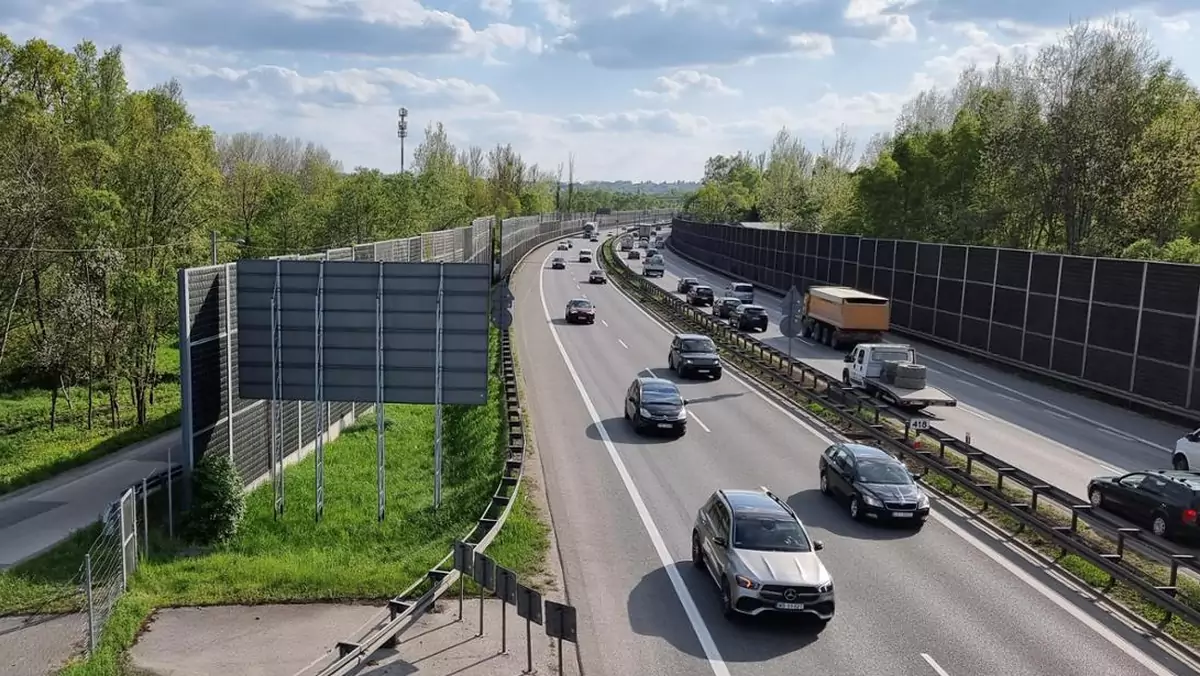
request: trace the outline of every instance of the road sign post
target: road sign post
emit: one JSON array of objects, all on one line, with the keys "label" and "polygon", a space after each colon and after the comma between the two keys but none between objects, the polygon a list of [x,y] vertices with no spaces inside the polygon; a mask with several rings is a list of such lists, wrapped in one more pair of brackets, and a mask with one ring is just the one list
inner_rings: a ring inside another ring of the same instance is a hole
[{"label": "road sign post", "polygon": [[458,621],[462,621],[464,613],[465,583],[466,576],[472,575],[474,570],[473,559],[474,550],[473,545],[457,540],[454,545],[454,568],[460,573],[458,594],[459,596]]},{"label": "road sign post", "polygon": [[801,333],[801,321],[797,318],[802,308],[802,298],[798,289],[793,285],[785,295],[781,304],[781,313],[780,330],[782,334],[788,338],[788,373],[791,377],[793,370],[793,339]]},{"label": "road sign post", "polygon": [[573,643],[577,641],[576,609],[572,606],[552,601],[545,601],[546,613],[546,632],[549,637],[556,639],[556,645],[558,674],[563,674],[563,660],[562,645],[565,640]]}]

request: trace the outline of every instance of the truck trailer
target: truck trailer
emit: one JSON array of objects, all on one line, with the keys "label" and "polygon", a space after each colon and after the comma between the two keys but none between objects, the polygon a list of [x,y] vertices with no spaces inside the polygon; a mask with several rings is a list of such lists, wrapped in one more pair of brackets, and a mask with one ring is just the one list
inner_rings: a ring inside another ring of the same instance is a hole
[{"label": "truck trailer", "polygon": [[928,385],[925,365],[917,364],[915,351],[910,345],[886,343],[858,344],[844,359],[845,365],[842,377],[844,385],[861,389],[899,408],[915,412],[931,406],[957,406],[957,400],[940,389]]},{"label": "truck trailer", "polygon": [[801,332],[804,337],[838,350],[860,344],[881,342],[883,335],[890,328],[890,304],[888,299],[847,287],[833,286],[815,286],[809,288],[804,296],[801,319]]}]

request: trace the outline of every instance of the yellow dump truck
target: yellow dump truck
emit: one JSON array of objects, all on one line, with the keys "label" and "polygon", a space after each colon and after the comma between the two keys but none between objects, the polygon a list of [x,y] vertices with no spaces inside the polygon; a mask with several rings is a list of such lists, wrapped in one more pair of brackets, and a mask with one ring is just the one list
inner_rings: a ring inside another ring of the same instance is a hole
[{"label": "yellow dump truck", "polygon": [[879,343],[890,326],[890,304],[888,299],[847,287],[833,286],[815,286],[808,289],[804,297],[801,320],[802,336],[836,349],[851,348],[862,343]]}]

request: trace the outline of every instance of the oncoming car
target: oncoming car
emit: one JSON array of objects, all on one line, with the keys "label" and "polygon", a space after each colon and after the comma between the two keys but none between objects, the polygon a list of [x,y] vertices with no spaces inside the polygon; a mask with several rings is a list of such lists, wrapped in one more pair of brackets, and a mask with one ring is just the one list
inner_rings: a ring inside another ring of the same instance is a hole
[{"label": "oncoming car", "polygon": [[566,261],[564,258],[555,256],[552,260],[551,268],[555,270],[566,269]]},{"label": "oncoming car", "polygon": [[595,324],[595,306],[587,299],[578,298],[570,300],[567,304],[565,314],[565,321],[568,323],[578,323]]},{"label": "oncoming car", "polygon": [[579,262],[589,263],[593,261],[592,260],[593,255],[591,249],[580,249],[578,254],[578,258]]},{"label": "oncoming car", "polygon": [[684,379],[694,374],[719,379],[722,375],[723,366],[715,343],[707,336],[696,334],[677,334],[673,337],[668,357],[668,367]]},{"label": "oncoming car", "polygon": [[627,255],[627,259],[632,260],[639,260],[641,257],[640,251],[634,249],[629,251]]},{"label": "oncoming car", "polygon": [[594,284],[606,284],[608,280],[605,273],[602,269],[596,268],[589,273],[589,283]]},{"label": "oncoming car", "polygon": [[625,397],[624,414],[625,420],[630,420],[635,432],[662,431],[681,437],[686,433],[687,420],[688,414],[686,408],[687,400],[683,398],[676,384],[667,379],[651,377],[637,377],[629,387]]},{"label": "oncoming car", "polygon": [[847,500],[851,519],[883,521],[921,528],[928,518],[930,510],[929,498],[916,482],[908,469],[901,461],[880,449],[859,444],[839,443],[828,447],[819,459],[819,473],[820,489],[823,494]]},{"label": "oncoming car", "polygon": [[557,246],[557,250],[565,251],[570,249],[570,243],[567,241],[560,241]]},{"label": "oncoming car", "polygon": [[777,613],[808,616],[824,625],[833,619],[835,608],[834,582],[816,552],[823,550],[823,542],[812,540],[800,519],[790,507],[766,488],[758,490],[717,490],[697,513],[691,539],[691,557],[694,566],[709,573],[718,586],[724,615],[728,617]]}]

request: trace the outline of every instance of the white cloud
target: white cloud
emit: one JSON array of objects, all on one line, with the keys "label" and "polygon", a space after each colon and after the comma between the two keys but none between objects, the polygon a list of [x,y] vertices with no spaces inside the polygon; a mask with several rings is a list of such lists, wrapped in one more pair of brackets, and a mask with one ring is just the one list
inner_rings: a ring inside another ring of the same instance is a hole
[{"label": "white cloud", "polygon": [[513,5],[512,0],[481,0],[480,6],[483,11],[503,19],[510,19],[513,9]]},{"label": "white cloud", "polygon": [[634,89],[632,93],[642,98],[667,100],[671,101],[676,100],[688,93],[693,92],[726,96],[735,96],[740,95],[741,91],[726,86],[719,77],[693,70],[680,70],[670,75],[657,77],[650,89]]},{"label": "white cloud", "polygon": [[1186,18],[1178,18],[1176,19],[1165,19],[1161,22],[1164,29],[1173,33],[1187,33],[1191,28],[1191,24]]}]

